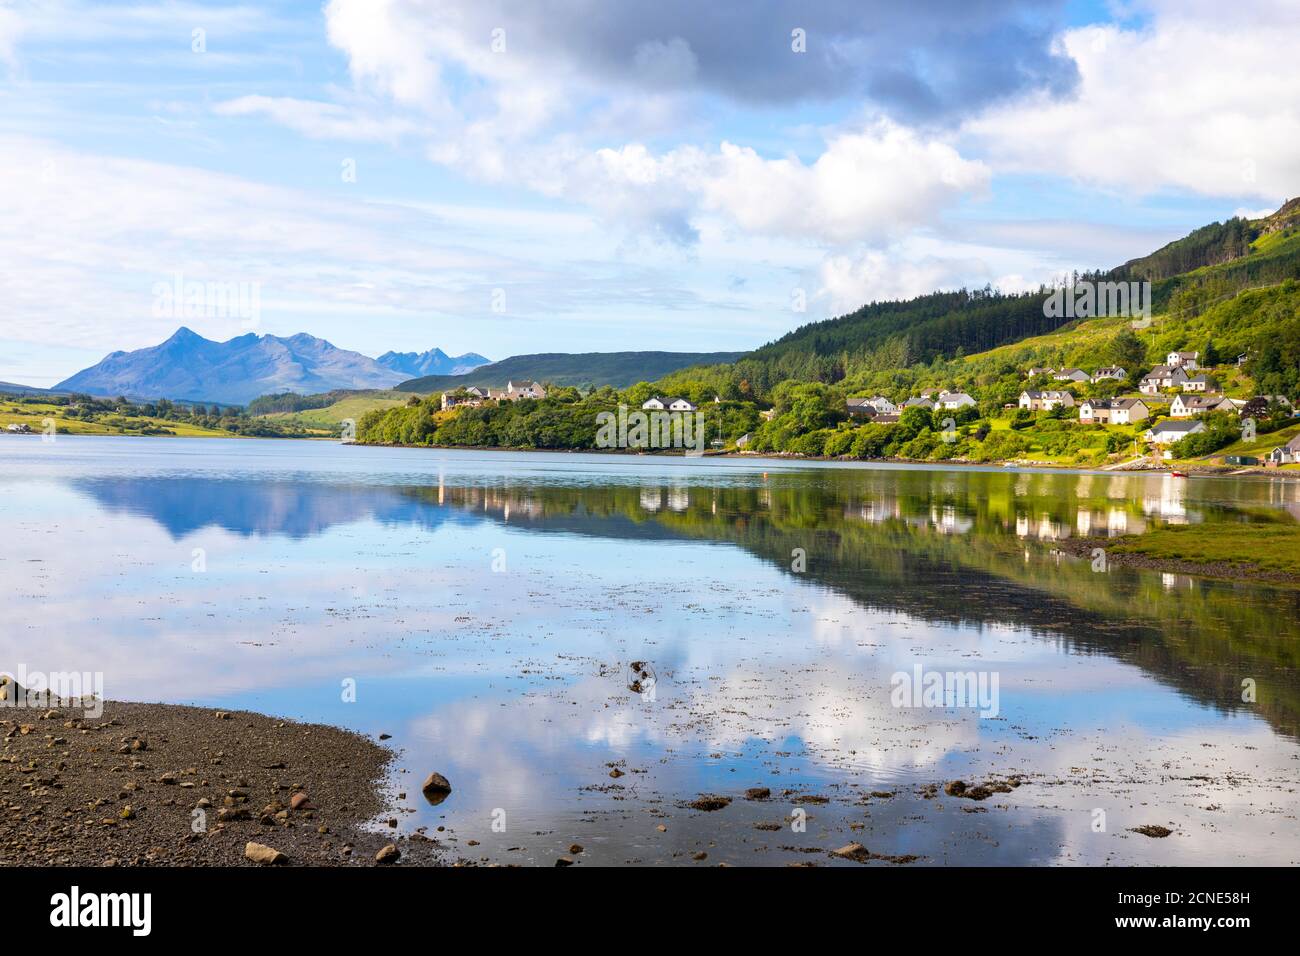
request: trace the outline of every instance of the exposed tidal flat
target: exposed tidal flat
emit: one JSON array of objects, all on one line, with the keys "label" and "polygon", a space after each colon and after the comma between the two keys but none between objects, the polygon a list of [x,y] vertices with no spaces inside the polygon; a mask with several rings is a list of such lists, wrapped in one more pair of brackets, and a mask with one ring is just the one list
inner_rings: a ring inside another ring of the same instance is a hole
[{"label": "exposed tidal flat", "polygon": [[[1300,515],[1298,489],[1256,479],[831,465],[803,462],[344,447],[314,442],[60,438],[4,448],[0,572],[14,584],[0,637],[0,669],[100,671],[112,699],[193,705],[200,732],[226,733],[215,712],[253,711],[348,730],[393,750],[361,818],[328,824],[406,845],[415,832],[431,837],[429,860],[547,865],[574,863],[908,865],[980,864],[1294,863],[1300,858],[1300,609],[1294,589],[1113,566],[1098,572],[1061,546],[1079,540],[1190,528],[1293,524]],[[898,674],[996,676],[997,708],[897,701]],[[198,844],[177,784],[153,787],[157,776],[199,765],[150,767],[150,799],[135,817],[167,820],[151,843]],[[24,820],[24,842],[52,841],[56,820],[34,813],[21,765],[6,764],[5,811]],[[223,838],[274,845],[280,835],[325,842],[314,820],[232,822]],[[327,782],[294,780],[293,766],[249,785],[303,785],[323,813]],[[419,786],[431,770],[446,774],[453,791],[436,805]],[[120,812],[114,749],[104,761],[103,799]],[[652,694],[628,671],[634,661],[654,676]],[[314,851],[286,849],[291,862],[319,862]]]}]

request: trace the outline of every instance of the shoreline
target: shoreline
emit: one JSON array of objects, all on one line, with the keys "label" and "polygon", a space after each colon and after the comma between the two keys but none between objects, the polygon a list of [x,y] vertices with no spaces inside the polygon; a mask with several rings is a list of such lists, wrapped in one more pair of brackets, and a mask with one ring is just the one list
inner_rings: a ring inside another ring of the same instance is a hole
[{"label": "shoreline", "polygon": [[1231,581],[1287,587],[1300,588],[1300,573],[1277,571],[1225,561],[1203,562],[1157,557],[1141,553],[1115,550],[1113,546],[1129,537],[1142,537],[1138,535],[1115,538],[1091,537],[1065,539],[1055,543],[1055,550],[1083,559],[1091,558],[1095,549],[1104,550],[1107,564],[1113,566]]},{"label": "shoreline", "polygon": [[176,704],[103,701],[102,716],[57,701],[54,707],[0,706],[0,793],[9,812],[0,817],[0,865],[257,866],[247,855],[249,844],[259,844],[283,855],[275,862],[311,866],[377,866],[376,854],[391,843],[399,849],[398,864],[445,865],[444,848],[419,832],[404,836],[374,823],[394,810],[384,791],[394,752],[352,731],[328,725],[301,723],[247,711],[222,711]]}]

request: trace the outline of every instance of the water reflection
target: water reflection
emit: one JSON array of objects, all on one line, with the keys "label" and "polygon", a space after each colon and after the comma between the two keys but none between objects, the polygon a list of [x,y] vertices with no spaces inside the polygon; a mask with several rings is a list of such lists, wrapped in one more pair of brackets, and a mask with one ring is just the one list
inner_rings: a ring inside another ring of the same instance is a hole
[{"label": "water reflection", "polygon": [[[52,458],[6,459],[0,477],[10,508],[0,514],[0,572],[19,585],[0,639],[0,655],[52,670],[71,663],[104,671],[120,696],[244,706],[394,735],[411,778],[437,768],[454,780],[454,795],[437,809],[412,803],[406,825],[443,823],[492,859],[543,861],[577,839],[597,861],[671,861],[708,847],[711,861],[768,862],[868,836],[876,852],[920,855],[930,862],[1225,862],[1245,851],[1251,861],[1294,862],[1295,845],[1276,836],[1293,813],[1300,605],[1293,591],[1113,569],[1103,574],[1053,548],[1064,537],[1121,534],[1169,523],[1285,520],[1297,510],[1297,488],[1240,480],[1180,482],[1158,476],[807,467],[756,462],[678,462],[588,456],[435,454],[280,443],[233,443],[218,455],[214,443],[61,443]],[[889,705],[889,675],[914,666],[994,669],[1002,676],[1002,716],[985,721],[959,709],[901,710]],[[683,810],[682,798],[760,784],[831,799],[815,807],[809,833],[757,837],[752,825],[781,820],[790,807],[736,802],[723,816]],[[986,809],[916,796],[927,782],[1018,773],[1034,782]],[[651,659],[662,682],[653,705],[626,691],[624,664]],[[1124,836],[1127,825],[1178,822],[1179,839],[1143,842]],[[1112,836],[1100,842],[1089,828],[1094,806],[1112,809]],[[493,808],[508,808],[513,823],[505,835],[488,828]],[[358,703],[338,699],[341,678],[358,678]],[[1244,677],[1260,688],[1256,704],[1240,700]],[[206,572],[191,571],[195,548],[206,552]],[[394,790],[419,789],[403,773]]]}]

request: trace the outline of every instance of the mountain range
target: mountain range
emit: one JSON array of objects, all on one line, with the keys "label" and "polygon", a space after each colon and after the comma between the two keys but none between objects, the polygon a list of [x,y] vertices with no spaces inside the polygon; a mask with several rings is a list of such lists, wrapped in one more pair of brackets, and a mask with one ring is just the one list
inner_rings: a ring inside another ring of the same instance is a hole
[{"label": "mountain range", "polygon": [[118,351],[56,385],[55,389],[102,395],[244,404],[261,395],[286,392],[316,393],[340,389],[384,389],[431,369],[470,370],[489,361],[473,353],[451,358],[437,348],[423,353],[387,353],[377,360],[302,332],[288,337],[248,333],[223,342],[212,341],[183,326],[160,345],[128,352]]},{"label": "mountain range", "polygon": [[386,352],[376,360],[379,365],[403,373],[411,378],[433,375],[463,375],[490,363],[489,359],[479,354],[471,352],[456,356],[449,356],[440,349],[436,348],[420,353],[414,352]]}]

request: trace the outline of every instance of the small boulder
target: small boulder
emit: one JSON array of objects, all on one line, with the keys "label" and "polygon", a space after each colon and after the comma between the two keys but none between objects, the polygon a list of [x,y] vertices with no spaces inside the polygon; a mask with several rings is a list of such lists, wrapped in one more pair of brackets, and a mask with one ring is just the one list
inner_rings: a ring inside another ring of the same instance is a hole
[{"label": "small boulder", "polygon": [[422,786],[422,791],[425,797],[431,804],[436,805],[444,801],[451,792],[452,788],[446,777],[437,772],[431,772]]},{"label": "small boulder", "polygon": [[387,844],[376,853],[375,859],[378,864],[387,864],[395,862],[400,858],[400,850],[393,844]]},{"label": "small boulder", "polygon": [[283,853],[268,846],[251,841],[246,844],[245,851],[245,857],[254,862],[266,865],[278,865],[288,862],[288,857]]}]

